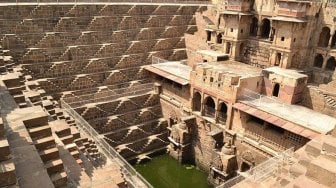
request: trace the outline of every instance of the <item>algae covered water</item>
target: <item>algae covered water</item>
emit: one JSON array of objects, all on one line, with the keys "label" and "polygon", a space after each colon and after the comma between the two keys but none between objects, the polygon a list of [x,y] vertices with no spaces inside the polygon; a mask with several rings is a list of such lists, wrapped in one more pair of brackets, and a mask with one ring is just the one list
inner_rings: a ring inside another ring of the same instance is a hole
[{"label": "algae covered water", "polygon": [[213,187],[207,183],[207,174],[199,170],[195,166],[189,165],[182,165],[172,158],[167,154],[155,157],[150,161],[146,163],[142,164],[138,164],[134,166],[137,171],[150,183],[156,188],[209,188]]}]

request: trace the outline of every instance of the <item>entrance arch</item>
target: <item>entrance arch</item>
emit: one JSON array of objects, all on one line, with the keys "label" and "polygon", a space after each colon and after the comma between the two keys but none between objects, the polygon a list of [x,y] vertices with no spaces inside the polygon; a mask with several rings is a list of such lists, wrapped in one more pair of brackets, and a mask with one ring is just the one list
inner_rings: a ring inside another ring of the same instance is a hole
[{"label": "entrance arch", "polygon": [[222,34],[220,32],[217,36],[217,44],[222,44]]},{"label": "entrance arch", "polygon": [[201,94],[199,92],[195,92],[194,94],[193,101],[193,111],[201,111]]},{"label": "entrance arch", "polygon": [[269,36],[271,29],[271,23],[269,19],[266,18],[262,20],[262,24],[261,33],[262,31],[261,36],[263,38],[269,38]]},{"label": "entrance arch", "polygon": [[205,114],[205,115],[210,117],[214,117],[215,113],[215,109],[216,105],[214,99],[211,97],[209,96],[205,98],[204,108]]},{"label": "entrance arch", "polygon": [[328,27],[323,27],[319,37],[318,46],[323,47],[328,47],[328,45],[330,38],[330,28]]},{"label": "entrance arch", "polygon": [[228,108],[226,103],[224,102],[223,102],[219,104],[219,110],[218,119],[220,122],[225,123],[227,118],[227,114]]},{"label": "entrance arch", "polygon": [[252,21],[250,25],[250,36],[257,36],[258,26],[258,20],[255,16],[254,18],[253,16]]},{"label": "entrance arch", "polygon": [[321,54],[317,54],[314,59],[314,67],[322,68],[324,59],[322,55]]},{"label": "entrance arch", "polygon": [[334,58],[333,56],[329,58],[326,65],[326,69],[331,71],[335,71],[336,66],[336,62],[335,57]]},{"label": "entrance arch", "polygon": [[272,96],[278,97],[279,96],[280,84],[279,83],[275,83],[272,94]]}]

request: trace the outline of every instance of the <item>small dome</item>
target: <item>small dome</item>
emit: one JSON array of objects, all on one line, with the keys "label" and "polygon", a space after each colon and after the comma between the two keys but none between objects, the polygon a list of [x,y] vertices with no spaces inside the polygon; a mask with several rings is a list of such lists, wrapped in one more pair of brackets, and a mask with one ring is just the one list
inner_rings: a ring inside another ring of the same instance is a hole
[{"label": "small dome", "polygon": [[223,146],[225,147],[222,147],[221,153],[227,155],[233,155],[234,153],[234,152],[233,148],[232,148],[230,143],[227,143]]},{"label": "small dome", "polygon": [[179,127],[183,130],[186,130],[187,128],[186,124],[187,123],[184,122],[180,123]]}]

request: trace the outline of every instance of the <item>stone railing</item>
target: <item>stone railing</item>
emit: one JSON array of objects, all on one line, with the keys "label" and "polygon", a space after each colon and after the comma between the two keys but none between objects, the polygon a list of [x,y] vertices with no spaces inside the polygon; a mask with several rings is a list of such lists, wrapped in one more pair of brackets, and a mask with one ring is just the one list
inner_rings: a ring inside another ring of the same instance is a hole
[{"label": "stone railing", "polygon": [[79,131],[83,132],[92,138],[96,143],[101,152],[109,159],[112,161],[116,161],[118,165],[119,165],[124,176],[126,180],[130,185],[129,186],[133,188],[153,188],[153,186],[133,168],[116,150],[107,143],[103,136],[99,135],[94,128],[91,127],[90,124],[65,102],[61,99],[61,107],[75,120],[76,124],[77,126],[78,124]]},{"label": "stone railing", "polygon": [[135,86],[128,88],[117,89],[108,91],[104,91],[99,93],[80,95],[71,97],[67,97],[63,100],[66,102],[72,107],[76,107],[90,103],[95,103],[109,101],[117,99],[123,97],[127,96],[144,94],[148,92],[153,90],[153,86],[152,82],[147,84],[143,84]]},{"label": "stone railing", "polygon": [[277,155],[271,158],[256,166],[248,171],[247,171],[246,175],[239,175],[233,178],[218,186],[216,187],[219,188],[228,188],[247,180],[258,183],[260,183],[267,178],[277,173],[277,171],[283,167],[283,166],[291,163],[291,159],[293,156],[294,152],[294,148],[293,147],[291,148],[286,150],[278,153]]}]

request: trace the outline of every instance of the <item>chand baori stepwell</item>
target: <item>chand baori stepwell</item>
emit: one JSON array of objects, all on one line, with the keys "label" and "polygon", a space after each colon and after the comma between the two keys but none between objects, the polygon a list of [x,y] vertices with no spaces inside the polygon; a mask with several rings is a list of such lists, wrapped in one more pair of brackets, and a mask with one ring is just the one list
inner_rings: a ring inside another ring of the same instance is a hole
[{"label": "chand baori stepwell", "polygon": [[97,1],[65,0],[53,1],[3,0],[0,4],[0,86],[1,108],[0,131],[0,187],[153,187],[129,164],[140,163],[151,159],[159,152],[165,152],[181,163],[191,163],[207,173],[209,183],[219,187],[336,187],[336,0],[220,0],[216,1],[156,0]]}]

